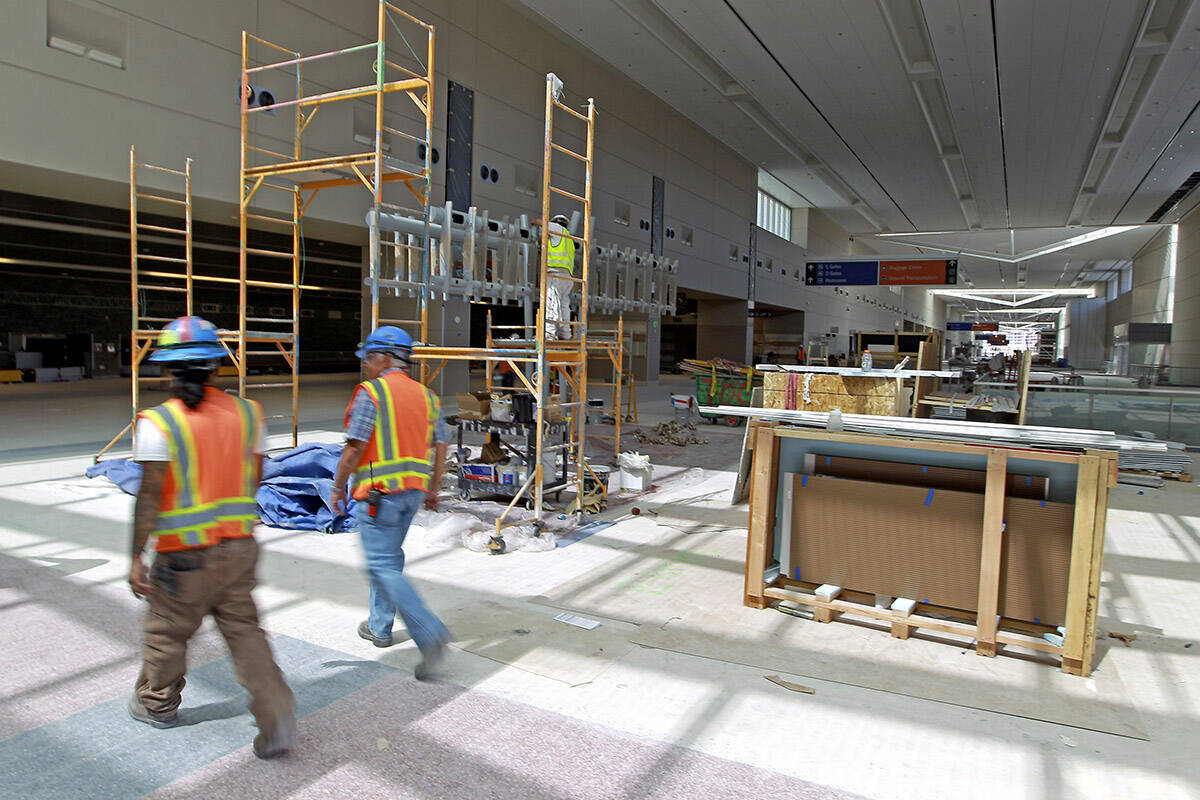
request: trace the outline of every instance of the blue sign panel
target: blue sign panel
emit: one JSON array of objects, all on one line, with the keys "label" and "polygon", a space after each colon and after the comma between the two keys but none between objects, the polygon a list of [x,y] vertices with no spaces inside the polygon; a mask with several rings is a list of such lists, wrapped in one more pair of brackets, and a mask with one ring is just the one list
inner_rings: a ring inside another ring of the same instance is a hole
[{"label": "blue sign panel", "polygon": [[806,261],[805,284],[811,286],[860,285],[878,285],[879,261]]},{"label": "blue sign panel", "polygon": [[947,331],[973,331],[973,322],[947,322]]}]

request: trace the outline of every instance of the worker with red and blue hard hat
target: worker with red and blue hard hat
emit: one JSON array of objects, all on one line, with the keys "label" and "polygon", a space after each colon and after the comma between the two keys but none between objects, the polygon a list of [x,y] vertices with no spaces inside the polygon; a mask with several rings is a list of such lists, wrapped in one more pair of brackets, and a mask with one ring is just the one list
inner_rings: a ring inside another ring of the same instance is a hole
[{"label": "worker with red and blue hard hat", "polygon": [[200,362],[220,359],[228,353],[220,343],[216,326],[203,318],[192,316],[185,316],[178,318],[167,325],[159,334],[155,352],[146,359],[153,362]]},{"label": "worker with red and blue hard hat", "polygon": [[[147,360],[162,364],[173,375],[171,400],[138,414],[133,457],[142,467],[143,475],[136,502],[129,582],[134,594],[147,600],[150,608],[144,623],[144,658],[128,711],[135,720],[160,728],[175,726],[185,680],[188,641],[208,614],[213,616],[229,647],[239,681],[250,694],[250,709],[261,731],[252,743],[255,754],[265,759],[288,751],[295,736],[294,697],[273,657],[250,592],[255,587],[258,546],[252,534],[258,518],[256,496],[266,446],[263,416],[259,403],[227,393],[209,384],[220,358],[227,354],[214,324],[193,315],[174,320],[159,333],[156,350]],[[155,537],[157,553],[148,575],[141,557],[150,537]]]}]

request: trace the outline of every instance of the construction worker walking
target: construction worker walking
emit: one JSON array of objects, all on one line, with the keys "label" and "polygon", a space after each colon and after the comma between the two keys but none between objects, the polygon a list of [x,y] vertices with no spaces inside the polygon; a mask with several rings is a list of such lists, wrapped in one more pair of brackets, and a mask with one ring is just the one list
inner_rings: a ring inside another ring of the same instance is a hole
[{"label": "construction worker walking", "polygon": [[[549,224],[548,235],[546,305],[545,313],[546,325],[546,338],[551,339],[573,339],[572,327],[569,323],[571,314],[570,297],[575,285],[573,279],[575,272],[575,241],[568,236],[569,221],[565,215],[560,214],[552,217]],[[540,219],[533,224],[541,224]]]},{"label": "construction worker walking", "polygon": [[371,333],[355,355],[362,360],[367,380],[358,385],[345,414],[346,444],[338,464],[331,500],[335,513],[344,513],[347,485],[349,481],[370,581],[370,616],[357,627],[359,636],[382,648],[393,644],[392,627],[398,613],[423,656],[414,674],[421,681],[432,676],[441,662],[449,632],[443,623],[430,611],[403,574],[404,560],[403,544],[413,517],[423,504],[432,511],[437,509],[437,491],[441,484],[449,436],[440,415],[440,403],[432,391],[406,374],[411,361],[412,339],[404,330],[384,325]]},{"label": "construction worker walking", "polygon": [[[266,448],[262,408],[254,401],[232,396],[208,384],[224,351],[213,325],[199,317],[180,317],[165,327],[149,360],[163,364],[173,375],[170,401],[138,414],[134,458],[144,470],[136,501],[129,582],[134,594],[150,603],[144,626],[144,660],[128,710],[135,720],[160,728],[175,726],[185,681],[187,643],[207,614],[213,617],[230,650],[239,683],[251,694],[249,706],[260,731],[252,743],[255,754],[264,759],[287,752],[296,734],[293,695],[273,657],[252,598],[259,550],[252,532],[258,517],[255,498]],[[148,575],[141,556],[151,536],[156,537],[156,555]]]}]

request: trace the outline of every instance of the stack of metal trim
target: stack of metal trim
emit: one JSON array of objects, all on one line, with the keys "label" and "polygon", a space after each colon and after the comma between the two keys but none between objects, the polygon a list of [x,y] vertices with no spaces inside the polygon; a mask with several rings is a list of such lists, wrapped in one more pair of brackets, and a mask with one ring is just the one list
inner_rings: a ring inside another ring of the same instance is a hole
[{"label": "stack of metal trim", "polygon": [[[841,414],[841,428],[845,431],[878,435],[938,439],[977,444],[1009,445],[1057,450],[1085,451],[1091,449],[1111,450],[1125,453],[1152,456],[1167,455],[1168,448],[1163,442],[1121,437],[1110,431],[1092,430],[916,418]],[[701,407],[701,413],[754,418],[808,427],[828,428],[830,414],[826,412],[795,411],[734,406]]]},{"label": "stack of metal trim", "polygon": [[1179,474],[1187,472],[1191,466],[1191,459],[1183,443],[1153,439],[1144,441],[1164,446],[1166,452],[1145,452],[1135,451],[1123,452],[1119,455],[1118,466],[1119,470],[1135,470],[1140,471]]}]

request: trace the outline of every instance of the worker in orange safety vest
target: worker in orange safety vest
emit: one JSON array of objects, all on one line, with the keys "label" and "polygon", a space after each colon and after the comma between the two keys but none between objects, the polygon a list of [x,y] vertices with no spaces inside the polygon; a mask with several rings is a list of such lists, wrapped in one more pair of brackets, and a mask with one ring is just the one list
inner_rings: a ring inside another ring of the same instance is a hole
[{"label": "worker in orange safety vest", "polygon": [[[176,725],[185,679],[188,641],[208,614],[213,617],[230,650],[239,683],[250,693],[250,709],[260,730],[253,742],[254,753],[264,759],[288,752],[296,733],[293,695],[273,657],[252,598],[259,548],[251,532],[258,519],[256,495],[266,445],[261,407],[255,402],[228,394],[208,384],[220,358],[226,354],[210,321],[191,316],[178,318],[163,328],[149,361],[161,363],[173,375],[171,400],[138,414],[133,457],[144,469],[135,507],[129,582],[134,594],[150,604],[144,625],[144,658],[128,711],[135,720],[160,728]],[[156,554],[148,575],[142,557],[151,536],[156,539]]]},{"label": "worker in orange safety vest", "polygon": [[358,385],[345,414],[346,444],[338,464],[330,500],[335,513],[344,513],[348,482],[366,561],[370,586],[369,617],[358,626],[358,635],[380,648],[393,645],[392,625],[399,614],[423,657],[413,672],[421,680],[432,677],[441,662],[450,631],[427,607],[404,575],[404,541],[411,523],[420,506],[436,511],[449,438],[440,414],[440,403],[431,390],[407,374],[413,343],[408,333],[394,326],[382,326],[371,332],[356,354],[362,361],[367,380]]}]

